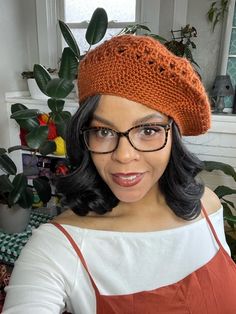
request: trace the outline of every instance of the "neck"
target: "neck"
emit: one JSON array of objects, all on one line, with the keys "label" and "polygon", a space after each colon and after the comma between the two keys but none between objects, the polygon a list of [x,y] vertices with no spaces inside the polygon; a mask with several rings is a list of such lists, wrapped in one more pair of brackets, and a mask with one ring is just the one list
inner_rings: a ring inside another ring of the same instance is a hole
[{"label": "neck", "polygon": [[139,216],[145,216],[159,213],[160,215],[164,208],[166,210],[167,205],[163,194],[162,194],[157,186],[155,186],[149,191],[145,197],[137,202],[132,203],[132,202],[129,203],[121,202],[111,211],[117,216],[134,216],[132,217]]}]

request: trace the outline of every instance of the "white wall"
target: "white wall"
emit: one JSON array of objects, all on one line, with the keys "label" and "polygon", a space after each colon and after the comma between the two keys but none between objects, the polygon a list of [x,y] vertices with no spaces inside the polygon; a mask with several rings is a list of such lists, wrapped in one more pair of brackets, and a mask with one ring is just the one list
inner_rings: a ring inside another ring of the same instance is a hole
[{"label": "white wall", "polygon": [[[189,24],[197,29],[197,37],[193,39],[197,47],[193,52],[194,60],[199,64],[200,68],[199,73],[201,74],[203,82],[207,89],[211,88],[213,82],[217,71],[221,36],[221,23],[217,24],[214,32],[212,32],[211,26],[207,20],[206,14],[213,0],[161,0],[159,23],[159,27],[160,35],[167,39],[171,39],[171,29],[175,30],[180,29],[180,27]],[[177,22],[179,27],[176,29],[173,24],[174,18],[176,14],[175,10],[180,9],[180,12],[177,12],[177,17],[181,15],[181,9],[182,11],[182,22],[180,18]],[[184,5],[187,5],[187,10],[185,14]]]},{"label": "white wall", "polygon": [[194,50],[194,56],[201,69],[200,73],[201,73],[203,81],[207,89],[211,88],[217,72],[219,68],[218,60],[220,52],[221,32],[222,24],[220,23],[217,24],[214,32],[212,32],[212,27],[207,20],[206,15],[212,1],[210,0],[200,0],[196,1],[192,0],[188,0],[188,7],[187,22],[195,27],[198,31],[198,35],[195,41],[197,47],[195,52]]},{"label": "white wall", "polygon": [[36,34],[35,0],[0,0],[0,40],[1,44],[0,53],[0,130],[0,146],[7,147],[9,142],[7,130],[7,115],[4,97],[5,91],[25,90],[27,89],[25,81],[21,77],[21,72],[32,67],[32,64],[36,63],[38,59]]}]

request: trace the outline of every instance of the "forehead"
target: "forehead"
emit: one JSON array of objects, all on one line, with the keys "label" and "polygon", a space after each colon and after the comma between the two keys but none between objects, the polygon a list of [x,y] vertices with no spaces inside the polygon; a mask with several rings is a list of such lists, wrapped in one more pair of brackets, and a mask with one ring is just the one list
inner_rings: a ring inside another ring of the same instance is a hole
[{"label": "forehead", "polygon": [[94,113],[94,117],[101,117],[113,122],[123,122],[125,125],[125,122],[133,123],[135,121],[141,119],[155,119],[156,122],[168,122],[168,117],[164,114],[159,112],[137,102],[129,100],[125,98],[117,96],[109,95],[102,95],[99,102],[98,106]]}]

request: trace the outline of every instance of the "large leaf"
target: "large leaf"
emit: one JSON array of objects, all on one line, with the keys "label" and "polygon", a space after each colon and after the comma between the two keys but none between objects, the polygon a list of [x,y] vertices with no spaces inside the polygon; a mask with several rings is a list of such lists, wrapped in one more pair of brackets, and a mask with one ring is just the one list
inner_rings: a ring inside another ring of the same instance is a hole
[{"label": "large leaf", "polygon": [[35,64],[34,67],[34,74],[36,82],[39,88],[44,94],[48,95],[47,92],[47,84],[50,82],[51,78],[50,74],[47,70],[46,68],[39,64]]},{"label": "large leaf", "polygon": [[[223,202],[222,201],[223,209],[223,216],[226,217],[233,216],[231,209],[227,203]],[[228,224],[233,228],[234,228],[234,224],[230,221],[227,220]]]},{"label": "large leaf", "polygon": [[67,24],[60,20],[59,21],[59,26],[62,34],[66,42],[73,52],[75,56],[79,59],[80,55],[80,51],[76,41],[70,29]]},{"label": "large leaf", "polygon": [[6,175],[1,175],[0,178],[0,194],[7,193],[5,192],[9,192],[13,189],[13,185],[10,180],[8,176]]},{"label": "large leaf", "polygon": [[218,186],[214,191],[217,195],[220,199],[221,198],[228,195],[236,194],[236,189],[232,189],[226,186]]},{"label": "large leaf", "polygon": [[20,103],[14,103],[16,104],[12,104],[11,107],[11,112],[12,114],[17,111],[22,110],[28,109],[26,106]]},{"label": "large leaf", "polygon": [[236,224],[236,216],[224,216],[224,219],[228,221],[229,222],[233,222],[231,223]]},{"label": "large leaf", "polygon": [[29,133],[26,136],[26,140],[29,147],[36,150],[37,149],[42,145],[42,143],[46,141],[48,134],[48,126],[40,126],[36,128],[35,128]]},{"label": "large leaf", "polygon": [[11,207],[14,203],[15,205],[21,196],[23,191],[25,191],[27,186],[27,180],[26,176],[22,173],[20,173],[15,176],[12,182],[12,183],[14,187],[12,191],[10,192],[8,197],[8,201],[10,205]]},{"label": "large leaf", "polygon": [[90,45],[93,45],[99,42],[104,36],[106,32],[108,24],[108,19],[106,11],[102,8],[97,8],[93,13],[93,14],[90,21],[86,31],[85,37],[87,41]]},{"label": "large leaf", "polygon": [[38,195],[40,199],[43,203],[47,203],[50,200],[52,191],[51,192],[51,187],[49,182],[44,179],[40,178],[35,178],[37,179],[33,179],[33,185],[36,190]]},{"label": "large leaf", "polygon": [[30,209],[32,206],[34,198],[33,193],[31,188],[27,187],[21,194],[21,196],[18,201],[18,204],[22,207],[28,209]]},{"label": "large leaf", "polygon": [[48,100],[48,106],[50,110],[54,113],[55,112],[62,112],[62,111],[64,108],[65,101],[60,99],[51,98],[49,99]]},{"label": "large leaf", "polygon": [[67,47],[65,48],[64,48],[61,59],[61,62],[59,72],[58,74],[60,78],[63,78],[67,80],[74,80],[76,77],[78,69],[78,60],[72,50],[68,47]]},{"label": "large leaf", "polygon": [[55,78],[50,81],[47,86],[47,93],[50,97],[57,98],[64,98],[71,92],[74,87],[74,85],[72,81],[59,78]]},{"label": "large leaf", "polygon": [[45,156],[49,154],[52,154],[55,150],[56,152],[56,145],[54,141],[47,141],[43,143],[42,144],[39,148],[39,151],[41,155]]},{"label": "large leaf", "polygon": [[5,148],[0,148],[0,155],[4,155],[7,151]]},{"label": "large leaf", "polygon": [[[39,124],[39,122],[37,118],[35,117],[31,117],[33,118],[30,118],[22,120],[15,119],[16,121],[20,126],[22,128],[28,131],[32,130],[33,128],[38,126]],[[13,114],[18,111],[23,110],[29,109],[27,107],[22,104],[18,103],[14,103],[16,104],[11,105],[11,113]]]},{"label": "large leaf", "polygon": [[11,175],[15,175],[17,171],[16,165],[15,164],[8,155],[4,154],[2,155],[0,155],[0,169],[7,174]]},{"label": "large leaf", "polygon": [[67,111],[62,111],[64,112],[54,113],[53,113],[52,117],[54,122],[55,122],[57,130],[57,134],[63,138],[65,141],[66,137],[66,131],[68,123],[71,117],[71,113]]},{"label": "large leaf", "polygon": [[64,112],[53,112],[52,114],[52,118],[56,125],[61,124],[59,123],[63,123],[66,124],[67,122],[71,117],[71,113],[67,111],[62,111]]},{"label": "large leaf", "polygon": [[236,173],[233,167],[228,164],[220,162],[212,161],[204,161],[204,168],[205,170],[210,172],[214,170],[219,170],[223,172],[227,175],[231,176],[236,182]]},{"label": "large leaf", "polygon": [[19,120],[23,120],[31,118],[33,118],[37,117],[40,111],[37,109],[25,109],[23,110],[15,111],[10,117],[10,118]]}]

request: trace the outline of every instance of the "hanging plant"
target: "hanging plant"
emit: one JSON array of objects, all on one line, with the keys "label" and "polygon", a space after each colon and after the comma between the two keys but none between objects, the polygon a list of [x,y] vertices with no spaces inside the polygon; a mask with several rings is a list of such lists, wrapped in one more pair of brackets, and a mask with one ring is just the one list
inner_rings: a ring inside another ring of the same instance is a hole
[{"label": "hanging plant", "polygon": [[215,28],[217,23],[221,21],[223,21],[225,14],[228,9],[230,1],[231,0],[219,0],[221,1],[216,1],[212,2],[210,8],[207,13],[207,16],[208,20],[212,25],[212,30],[214,31]]}]

